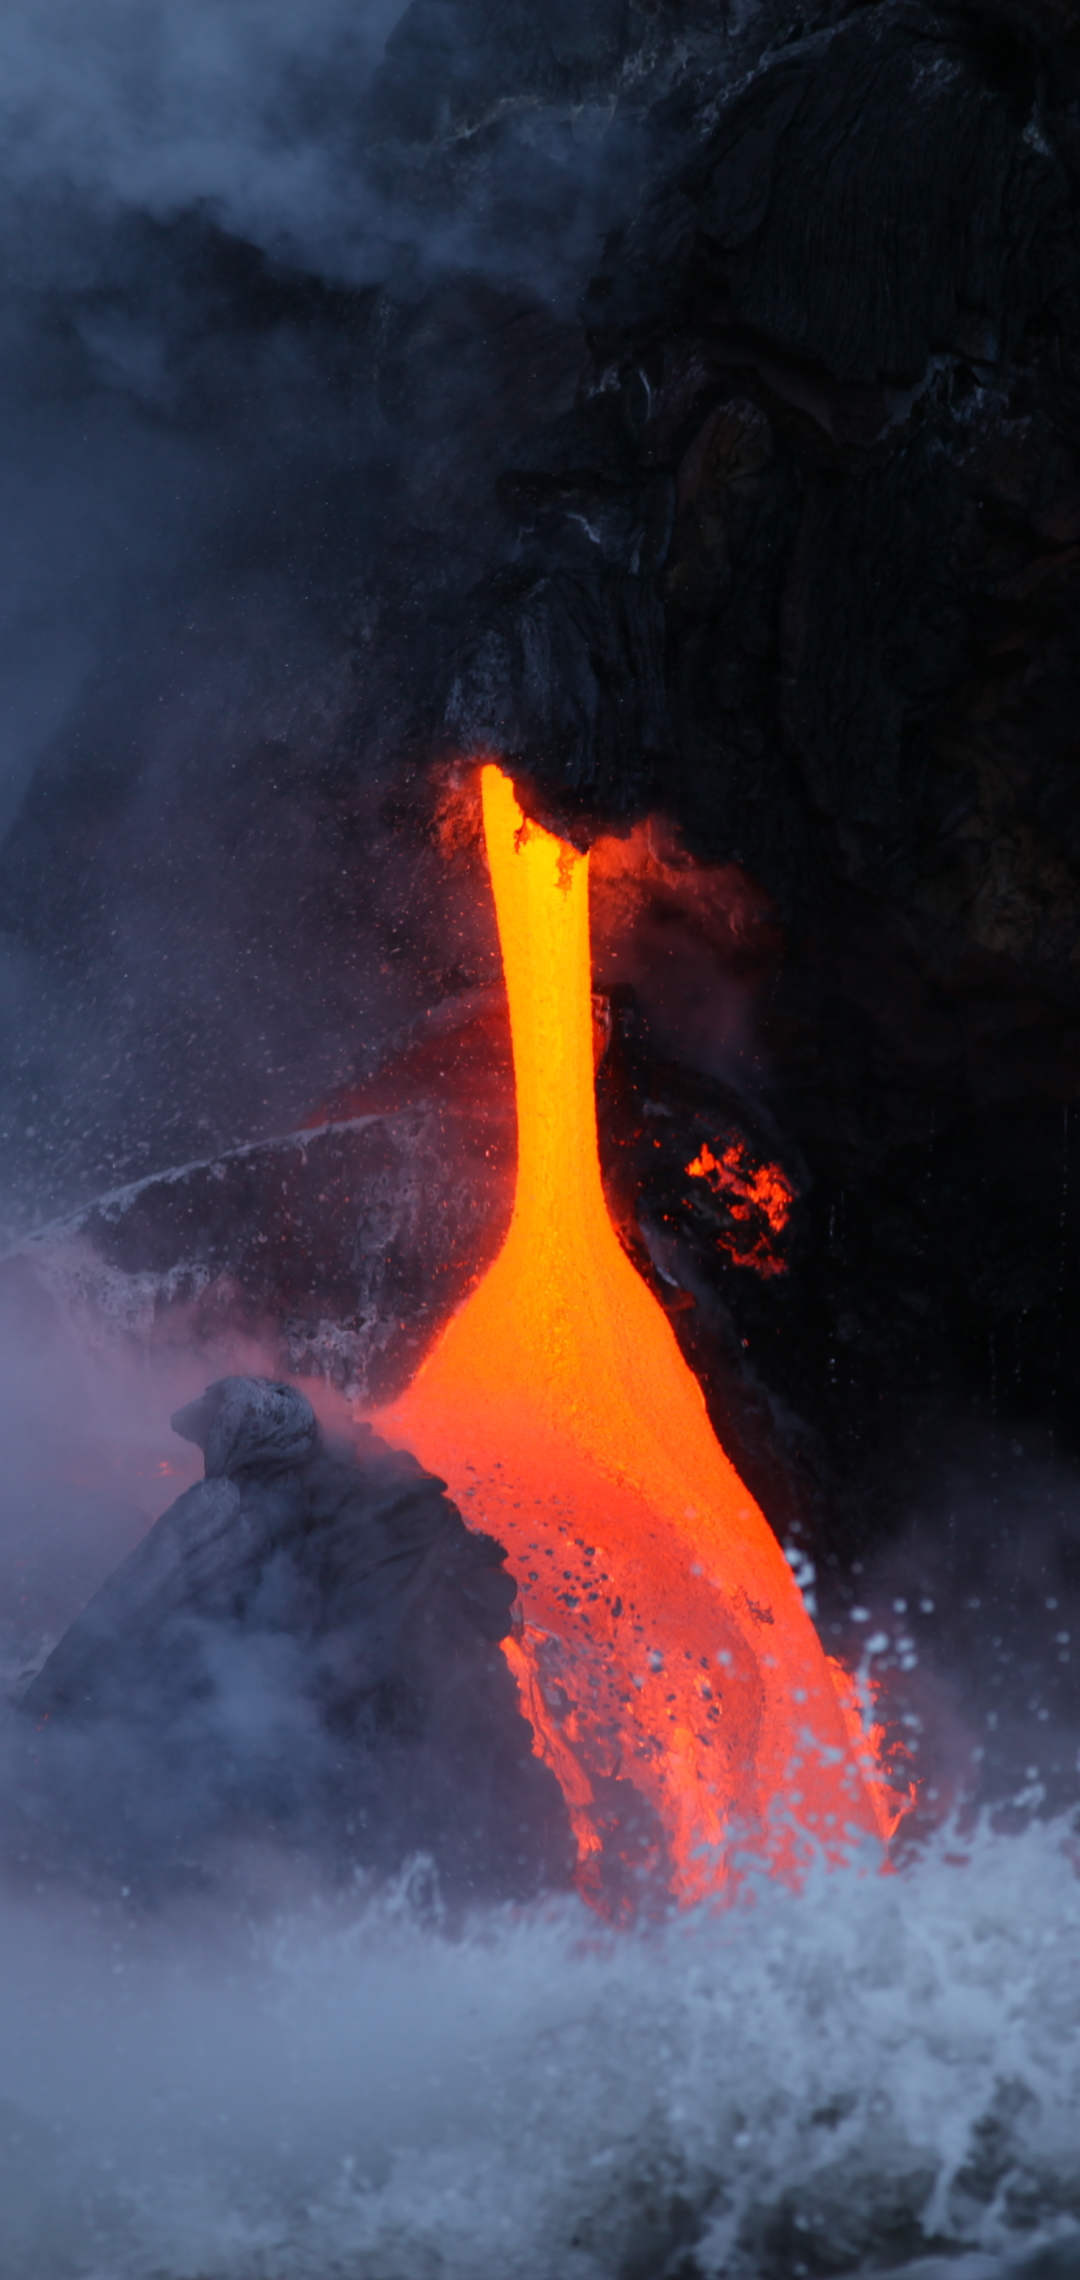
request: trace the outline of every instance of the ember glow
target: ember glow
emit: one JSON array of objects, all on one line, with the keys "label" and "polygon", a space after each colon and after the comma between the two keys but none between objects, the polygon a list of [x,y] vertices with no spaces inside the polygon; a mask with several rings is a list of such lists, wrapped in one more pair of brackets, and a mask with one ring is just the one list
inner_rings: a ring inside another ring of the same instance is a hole
[{"label": "ember glow", "polygon": [[888,1833],[889,1800],[864,1753],[857,1752],[821,1646],[775,1537],[711,1431],[702,1391],[680,1353],[669,1321],[623,1251],[607,1211],[599,1170],[595,1111],[587,857],[524,818],[510,780],[492,764],[482,770],[485,832],[510,1009],[518,1115],[518,1173],[513,1219],[501,1254],[436,1344],[407,1393],[378,1422],[445,1478],[468,1518],[501,1538],[519,1583],[524,1626],[508,1648],[540,1751],[557,1773],[574,1817],[582,1892],[614,1914],[633,1904],[634,1878],[689,1903],[719,1889],[747,1853],[790,1877],[815,1848],[837,1858],[859,1839]]},{"label": "ember glow", "polygon": [[[730,1233],[721,1233],[716,1239],[738,1265],[750,1265],[763,1275],[783,1273],[787,1262],[772,1250],[765,1230],[780,1236],[788,1226],[795,1190],[777,1164],[754,1163],[744,1145],[735,1140],[716,1155],[706,1143],[686,1167],[687,1176],[703,1180],[721,1200],[735,1227]],[[755,1225],[762,1231],[755,1237]]]}]

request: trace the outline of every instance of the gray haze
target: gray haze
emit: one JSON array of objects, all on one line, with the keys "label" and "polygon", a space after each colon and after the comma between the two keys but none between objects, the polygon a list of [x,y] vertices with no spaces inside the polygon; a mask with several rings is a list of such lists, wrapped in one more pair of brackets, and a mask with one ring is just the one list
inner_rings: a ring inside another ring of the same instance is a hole
[{"label": "gray haze", "polygon": [[[490,391],[484,338],[524,308],[541,311],[541,409],[574,381],[565,320],[599,240],[605,210],[597,171],[606,113],[523,102],[495,149],[448,165],[437,132],[445,101],[417,126],[401,110],[427,87],[425,35],[371,95],[396,8],[347,2],[18,1],[0,21],[0,1218],[13,1231],[124,1177],[297,1122],[455,976],[486,979],[492,943],[444,899],[442,867],[383,820],[416,690],[394,664],[394,624],[407,623],[417,580],[467,587],[492,540]],[[531,409],[504,380],[495,426],[510,436]],[[413,353],[421,296],[435,288],[434,319]]]}]

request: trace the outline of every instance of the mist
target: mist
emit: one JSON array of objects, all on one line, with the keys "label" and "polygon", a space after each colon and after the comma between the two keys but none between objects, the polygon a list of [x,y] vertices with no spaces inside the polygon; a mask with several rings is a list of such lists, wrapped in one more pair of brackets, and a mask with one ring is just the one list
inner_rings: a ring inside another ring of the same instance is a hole
[{"label": "mist", "polygon": [[[379,264],[357,112],[401,5],[322,0],[302,9],[286,0],[257,0],[223,10],[207,0],[182,8],[168,0],[105,0],[90,13],[70,0],[47,0],[46,6],[9,9],[0,32],[8,244],[17,274],[40,289],[43,259],[61,286],[92,280],[101,260],[95,232],[135,213],[164,222],[189,209],[208,211],[229,232],[327,276],[367,281]],[[24,231],[30,211],[35,219],[29,245]]]},{"label": "mist", "polygon": [[[994,1561],[971,1567],[971,1512],[952,1563],[928,1510],[876,1571],[852,1576],[844,1644],[918,1716],[907,1737],[930,1800],[892,1875],[874,1857],[812,1872],[798,1895],[753,1877],[727,1905],[653,1928],[613,1933],[575,1901],[447,1912],[431,1864],[418,1857],[390,1890],[325,1877],[314,1858],[242,1835],[201,1892],[152,1898],[9,1862],[0,1909],[0,2272],[14,2280],[274,2280],[342,2269],[378,2280],[578,2280],[638,2272],[780,2275],[842,2249],[851,2263],[996,2280],[1018,2271],[1069,2273],[1080,2221],[1074,2166],[1080,1927],[1072,1817],[1046,1818],[1053,1789],[1008,1751],[996,1772],[999,1811],[971,1804],[999,1660],[988,1637]],[[7,1674],[20,1680],[150,1520],[200,1469],[167,1417],[206,1378],[205,1357],[97,1343],[72,1319],[6,1322],[0,1424],[9,1461],[0,1516]],[[986,1511],[978,1446],[935,1489]],[[1013,1480],[1012,1495],[1069,1501],[1071,1485],[1048,1466]],[[289,1711],[288,1675],[278,1671],[269,1705],[246,1700],[268,1734]],[[346,1407],[324,1389],[319,1404],[329,1430],[349,1424]],[[828,1641],[840,1603],[829,1587],[814,1603]],[[220,1352],[217,1367],[259,1368],[252,1348]],[[1031,1582],[1042,1591],[1047,1544],[1033,1543]],[[1037,1725],[1041,1766],[1060,1736]],[[0,1730],[4,1769],[10,1765],[11,1709]],[[1045,1651],[1028,1609],[1031,1654]]]},{"label": "mist", "polygon": [[165,2274],[243,2280],[339,2270],[385,2280],[444,2274],[455,2280],[592,2280],[616,2272],[787,2273],[829,2254],[933,2274],[1073,2271],[1080,1911],[1061,1831],[1043,1826],[1008,1841],[983,1830],[891,1880],[853,1870],[794,1897],[769,1889],[724,1921],[691,1920],[649,1939],[612,1939],[566,1907],[483,1921],[448,1943],[424,1923],[423,1885],[339,1912],[293,1891],[273,1924],[252,1927],[196,1910],[146,1926],[115,1909],[90,1915],[6,1904],[3,1919],[3,2161],[0,2270],[13,2279]]},{"label": "mist", "polygon": [[[493,488],[520,435],[570,413],[582,375],[580,300],[606,235],[632,208],[647,138],[614,93],[624,10],[605,4],[516,17],[511,71],[481,7],[410,10],[358,0],[7,0],[0,37],[0,1233],[10,1249],[0,1301],[0,1677],[14,1698],[109,1574],[202,1467],[168,1419],[218,1374],[282,1374],[281,1350],[257,1333],[186,1336],[145,1281],[152,1336],[103,1312],[101,1262],[69,1250],[62,1290],[29,1269],[19,1241],[104,1192],[298,1128],[414,1036],[429,1008],[498,988],[495,928],[472,871],[445,860],[418,792],[465,595],[519,558]],[[749,1880],[732,1906],[615,1935],[575,1902],[451,1912],[423,1856],[387,1892],[253,1835],[219,1857],[204,1891],[148,1899],[25,1855],[0,1893],[0,2280],[719,2280],[778,2280],[835,2270],[1068,2280],[1080,2251],[1076,2133],[1080,1939],[1074,1809],[1080,1765],[1071,1662],[1080,1633],[1080,1484],[1061,1446],[960,1408],[949,1391],[879,1545],[822,1489],[838,1549],[809,1561],[810,1522],[788,1545],[825,1640],[877,1687],[923,1797],[889,1875],[862,1858],[791,1893]],[[676,832],[658,844],[655,885],[597,878],[598,979],[637,993],[654,1061],[684,1062],[771,1135],[776,906],[734,862],[694,861]],[[696,1318],[720,1350],[779,1349],[788,1286],[780,1275],[737,1315],[728,1282]],[[299,1697],[286,1669],[237,1671],[237,1719],[288,1719]],[[751,1388],[776,1446],[804,1435],[810,1481],[827,1476],[820,1441],[751,1375]],[[342,1393],[305,1379],[326,1429],[347,1438],[356,1422]],[[0,1715],[3,1778],[24,1746],[10,1701]],[[827,1208],[793,1145],[810,1215]],[[732,41],[757,11],[722,11]],[[670,1286],[692,1277],[672,1238]]]},{"label": "mist", "polygon": [[[0,262],[5,292],[0,341],[0,1043],[1,1220],[11,1233],[124,1178],[295,1124],[437,994],[447,967],[484,979],[489,946],[447,901],[440,867],[384,820],[417,703],[408,629],[426,580],[437,645],[440,582],[467,589],[498,521],[478,492],[475,404],[509,321],[535,309],[533,390],[564,386],[566,319],[605,218],[595,136],[584,120],[569,142],[534,104],[523,111],[525,140],[447,177],[438,151],[409,143],[399,86],[424,87],[424,50],[394,71],[382,60],[396,11],[375,5],[151,6],[9,8],[0,27]],[[531,403],[507,371],[495,425],[511,434]],[[291,882],[298,836],[307,849],[303,889]]]}]

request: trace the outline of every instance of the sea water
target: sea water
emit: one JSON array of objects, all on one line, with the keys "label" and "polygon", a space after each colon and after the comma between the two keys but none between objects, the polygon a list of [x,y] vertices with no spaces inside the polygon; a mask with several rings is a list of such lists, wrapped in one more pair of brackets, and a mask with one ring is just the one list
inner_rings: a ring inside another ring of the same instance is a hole
[{"label": "sea water", "polygon": [[862,1864],[812,1877],[800,1895],[763,1885],[734,1906],[635,1932],[609,1931],[575,1902],[491,1913],[448,1927],[421,1866],[390,1895],[286,1895],[251,1908],[187,1905],[149,1917],[52,1893],[8,1897],[0,1913],[0,2275],[6,2280],[658,2280],[890,2271],[977,2280],[1018,2272],[1049,2280],[1080,2272],[1080,1874],[1070,1824],[1033,1822],[1018,1833],[945,1831],[898,1873]]}]

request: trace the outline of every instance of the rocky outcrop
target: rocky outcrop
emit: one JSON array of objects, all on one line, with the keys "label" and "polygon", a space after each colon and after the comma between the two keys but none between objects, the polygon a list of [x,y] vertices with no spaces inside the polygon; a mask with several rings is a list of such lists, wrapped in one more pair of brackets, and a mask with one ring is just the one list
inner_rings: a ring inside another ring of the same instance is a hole
[{"label": "rocky outcrop", "polygon": [[32,1870],[60,1865],[148,1896],[215,1883],[240,1848],[292,1850],[336,1881],[358,1873],[389,1876],[421,1857],[433,1868],[444,1901],[523,1898],[568,1881],[574,1854],[556,1781],[538,1761],[499,1642],[509,1634],[515,1587],[494,1540],[467,1530],[439,1481],[368,1433],[350,1455],[326,1445],[306,1397],[285,1383],[228,1377],[175,1417],[175,1430],[204,1449],[207,1478],[175,1501],[66,1633],[19,1701],[19,1724],[30,1730],[15,1791],[17,1840],[5,1847]]}]

